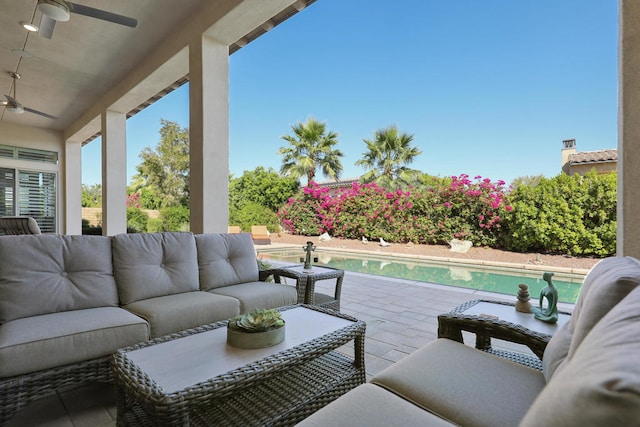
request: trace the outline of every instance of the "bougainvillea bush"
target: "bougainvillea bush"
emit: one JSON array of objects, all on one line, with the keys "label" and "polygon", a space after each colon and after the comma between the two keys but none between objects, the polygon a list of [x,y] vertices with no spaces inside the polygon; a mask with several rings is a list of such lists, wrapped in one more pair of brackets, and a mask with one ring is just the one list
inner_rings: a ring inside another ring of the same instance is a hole
[{"label": "bougainvillea bush", "polygon": [[465,174],[449,178],[435,178],[428,188],[388,191],[374,184],[364,184],[354,183],[351,188],[341,190],[332,196],[329,189],[320,187],[312,182],[297,195],[289,200],[278,213],[284,228],[292,234],[316,235],[326,232],[335,237],[358,239],[364,237],[370,240],[383,239],[390,242],[403,242],[445,244],[454,238],[469,240],[475,244],[492,246],[497,243],[504,213],[512,209],[505,201],[504,182],[500,181],[496,183],[478,176],[472,180]]}]

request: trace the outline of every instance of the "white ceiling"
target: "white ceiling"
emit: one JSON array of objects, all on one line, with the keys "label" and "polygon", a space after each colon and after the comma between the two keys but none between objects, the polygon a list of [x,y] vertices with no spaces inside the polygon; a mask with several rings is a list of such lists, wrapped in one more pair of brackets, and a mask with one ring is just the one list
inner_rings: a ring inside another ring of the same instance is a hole
[{"label": "white ceiling", "polygon": [[[131,17],[139,21],[136,29],[72,13],[69,22],[57,22],[51,40],[23,29],[21,22],[40,23],[41,14],[37,7],[37,0],[0,0],[0,100],[4,100],[4,93],[13,96],[13,81],[8,72],[18,72],[22,78],[17,81],[17,100],[25,106],[55,116],[56,121],[28,112],[18,114],[5,111],[4,106],[0,106],[0,121],[64,131],[102,98],[108,90],[127,77],[146,56],[163,40],[169,40],[172,34],[184,32],[184,26],[204,11],[213,11],[217,5],[229,9],[242,2],[235,0],[75,0],[80,4]],[[288,8],[287,13],[278,12],[283,21],[314,0],[300,0]],[[231,51],[265,32],[259,28],[242,34],[238,44],[232,46]],[[22,57],[12,52],[13,49],[25,49],[32,57]],[[248,11],[257,10],[252,6],[247,6]],[[276,5],[284,2],[268,0]]]}]

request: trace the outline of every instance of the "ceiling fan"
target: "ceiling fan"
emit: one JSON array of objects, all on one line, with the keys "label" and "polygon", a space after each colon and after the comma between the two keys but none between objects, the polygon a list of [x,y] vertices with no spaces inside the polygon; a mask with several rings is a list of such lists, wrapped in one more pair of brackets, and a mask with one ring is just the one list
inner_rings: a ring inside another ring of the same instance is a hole
[{"label": "ceiling fan", "polygon": [[56,119],[56,117],[40,111],[26,107],[17,101],[17,96],[16,92],[17,88],[17,80],[21,77],[18,73],[10,72],[9,71],[9,75],[14,79],[14,83],[13,87],[14,97],[5,94],[6,101],[0,102],[1,104],[6,106],[6,111],[20,114],[26,112],[37,114],[50,119]]},{"label": "ceiling fan", "polygon": [[38,7],[42,13],[39,32],[40,35],[51,40],[56,21],[68,21],[70,18],[70,13],[74,13],[134,28],[137,26],[137,20],[132,18],[102,10],[64,0],[38,0]]}]

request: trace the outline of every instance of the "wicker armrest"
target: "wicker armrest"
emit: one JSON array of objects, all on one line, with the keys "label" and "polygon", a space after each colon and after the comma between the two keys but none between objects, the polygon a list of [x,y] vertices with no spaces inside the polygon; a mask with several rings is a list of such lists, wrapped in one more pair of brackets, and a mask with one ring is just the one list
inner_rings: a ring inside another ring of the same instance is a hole
[{"label": "wicker armrest", "polygon": [[438,338],[447,338],[463,343],[462,331],[475,333],[477,337],[477,347],[484,350],[482,343],[486,338],[495,338],[527,346],[540,360],[551,337],[548,335],[536,332],[522,326],[494,318],[474,315],[467,315],[454,312],[438,315]]}]

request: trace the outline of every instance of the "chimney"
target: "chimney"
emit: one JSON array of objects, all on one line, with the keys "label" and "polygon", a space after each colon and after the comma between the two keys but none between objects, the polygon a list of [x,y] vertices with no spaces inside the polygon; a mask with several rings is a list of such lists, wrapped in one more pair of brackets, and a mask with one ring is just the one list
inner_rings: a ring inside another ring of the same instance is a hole
[{"label": "chimney", "polygon": [[562,165],[561,163],[562,171],[569,175],[571,175],[570,165],[569,161],[571,155],[576,154],[577,150],[576,149],[576,139],[567,139],[562,141],[563,143],[563,148],[561,153],[561,157]]}]

